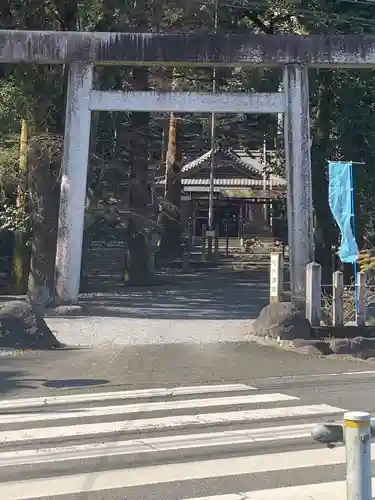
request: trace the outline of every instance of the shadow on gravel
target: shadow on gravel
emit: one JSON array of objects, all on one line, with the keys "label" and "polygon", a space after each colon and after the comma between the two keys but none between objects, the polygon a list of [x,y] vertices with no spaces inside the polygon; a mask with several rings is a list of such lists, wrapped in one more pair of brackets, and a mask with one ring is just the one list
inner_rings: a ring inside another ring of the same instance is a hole
[{"label": "shadow on gravel", "polygon": [[84,316],[138,318],[143,319],[170,319],[243,320],[256,318],[262,309],[268,302],[268,274],[264,272],[227,272],[204,272],[176,275],[169,278],[169,284],[158,287],[113,287],[111,291],[82,294],[80,300]]},{"label": "shadow on gravel", "polygon": [[[0,369],[0,394],[4,394],[10,392],[18,391],[24,389],[34,389],[37,387],[31,382],[36,382],[38,385],[43,379],[28,379],[27,377],[28,373],[17,369],[12,370],[8,368],[6,369]],[[4,365],[4,363],[9,364],[7,359],[3,359],[0,352],[1,365]],[[10,363],[12,360],[10,357]]]},{"label": "shadow on gravel", "polygon": [[98,379],[68,379],[64,380],[49,380],[41,384],[46,387],[53,388],[81,388],[86,387],[101,386],[110,383],[110,380]]}]

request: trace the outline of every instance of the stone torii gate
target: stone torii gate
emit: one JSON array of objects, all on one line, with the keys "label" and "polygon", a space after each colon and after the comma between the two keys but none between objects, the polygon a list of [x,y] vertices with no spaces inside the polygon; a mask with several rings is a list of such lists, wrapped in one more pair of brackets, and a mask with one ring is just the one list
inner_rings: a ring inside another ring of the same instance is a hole
[{"label": "stone torii gate", "polygon": [[[295,297],[304,293],[305,265],[314,259],[311,177],[308,72],[308,67],[375,67],[375,36],[343,35],[333,36],[251,35],[199,33],[180,34],[94,33],[0,30],[0,63],[69,64],[69,73],[58,234],[56,258],[56,297],[59,302],[72,303],[77,302],[80,277],[91,111],[128,111],[234,113],[284,113],[289,243],[291,251],[290,265],[292,292]],[[184,67],[280,67],[284,75],[283,93],[179,93],[100,91],[92,89],[93,65],[133,65]]]}]

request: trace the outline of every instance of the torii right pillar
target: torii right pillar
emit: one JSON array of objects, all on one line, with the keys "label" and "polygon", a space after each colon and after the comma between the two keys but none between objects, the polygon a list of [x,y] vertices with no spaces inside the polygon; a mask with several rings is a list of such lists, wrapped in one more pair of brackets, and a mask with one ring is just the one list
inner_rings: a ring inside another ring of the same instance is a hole
[{"label": "torii right pillar", "polygon": [[299,305],[304,302],[305,292],[305,271],[306,265],[314,260],[313,217],[312,190],[310,125],[309,106],[308,68],[298,64],[285,66],[284,73],[284,89],[286,101],[286,108],[284,118],[285,150],[286,162],[287,194],[287,209],[290,277],[292,301]]}]

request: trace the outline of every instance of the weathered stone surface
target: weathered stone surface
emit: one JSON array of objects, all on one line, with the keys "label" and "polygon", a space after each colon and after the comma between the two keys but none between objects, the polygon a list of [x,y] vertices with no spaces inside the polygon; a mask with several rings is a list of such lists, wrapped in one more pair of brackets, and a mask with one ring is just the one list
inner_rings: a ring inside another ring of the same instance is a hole
[{"label": "weathered stone surface", "polygon": [[334,326],[326,326],[314,327],[314,330],[316,338],[323,339],[330,337],[340,339],[352,339],[356,337],[375,337],[375,328],[372,326],[359,326],[347,324],[346,325]]},{"label": "weathered stone surface", "polygon": [[288,64],[307,64],[311,66],[355,67],[375,67],[375,37],[367,35],[304,36],[294,35],[281,35],[265,37],[261,35],[214,33],[92,33],[13,30],[0,30],[0,63],[16,63],[21,62],[53,64],[62,64],[74,61],[92,61],[98,63],[105,61],[120,65],[137,61],[146,64],[157,61],[164,66],[175,66],[179,64],[186,66],[188,62],[202,64],[213,63],[225,66],[239,64],[250,66],[280,66]]},{"label": "weathered stone surface", "polygon": [[375,338],[367,338],[359,336],[351,339],[331,339],[331,348],[334,354],[346,355],[350,355],[359,358],[363,359],[367,359],[375,356]]},{"label": "weathered stone surface", "polygon": [[278,303],[270,304],[263,308],[259,316],[252,326],[252,332],[257,335],[262,336],[268,336],[276,340],[310,339],[314,335],[311,326],[302,311],[289,302]]},{"label": "weathered stone surface", "polygon": [[51,331],[40,314],[36,312],[28,302],[18,301],[11,301],[4,304],[0,311],[0,347],[39,349],[50,349],[60,347],[60,344]]}]

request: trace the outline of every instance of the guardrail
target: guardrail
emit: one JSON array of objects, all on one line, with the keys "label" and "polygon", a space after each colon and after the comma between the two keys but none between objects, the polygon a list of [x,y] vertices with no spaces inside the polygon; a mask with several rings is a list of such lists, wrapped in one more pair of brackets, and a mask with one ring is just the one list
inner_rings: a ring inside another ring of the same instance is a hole
[{"label": "guardrail", "polygon": [[316,425],[312,431],[312,436],[314,440],[320,443],[326,444],[329,448],[333,448],[337,444],[345,444],[346,452],[346,474],[347,500],[372,500],[372,488],[371,437],[375,435],[375,419],[371,419],[370,413],[365,412],[356,411],[344,413],[344,423],[328,422]]}]

